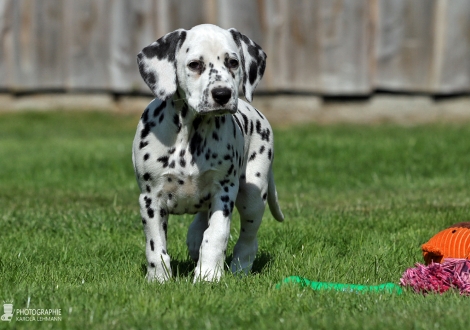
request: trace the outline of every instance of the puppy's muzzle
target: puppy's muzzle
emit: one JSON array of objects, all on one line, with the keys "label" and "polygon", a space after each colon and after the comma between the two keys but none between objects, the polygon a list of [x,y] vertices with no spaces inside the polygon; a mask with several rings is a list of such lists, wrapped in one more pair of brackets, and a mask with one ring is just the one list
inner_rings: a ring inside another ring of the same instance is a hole
[{"label": "puppy's muzzle", "polygon": [[222,106],[226,104],[230,99],[232,95],[232,93],[230,89],[228,88],[213,88],[211,92],[213,98],[215,102]]}]

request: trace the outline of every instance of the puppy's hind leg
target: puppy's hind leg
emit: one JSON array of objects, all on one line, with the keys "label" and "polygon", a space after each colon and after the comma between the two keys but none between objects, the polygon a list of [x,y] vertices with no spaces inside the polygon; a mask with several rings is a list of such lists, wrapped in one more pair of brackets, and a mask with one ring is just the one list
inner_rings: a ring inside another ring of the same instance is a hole
[{"label": "puppy's hind leg", "polygon": [[199,212],[195,217],[188,230],[186,243],[188,247],[190,257],[194,261],[198,261],[199,257],[200,248],[203,238],[204,232],[208,226],[208,215],[207,211],[203,212]]},{"label": "puppy's hind leg", "polygon": [[261,223],[266,203],[266,189],[262,189],[252,184],[244,184],[241,188],[237,198],[236,205],[240,215],[240,236],[234,248],[233,257],[231,264],[231,269],[232,273],[247,274],[250,272],[258,250],[257,233]]}]

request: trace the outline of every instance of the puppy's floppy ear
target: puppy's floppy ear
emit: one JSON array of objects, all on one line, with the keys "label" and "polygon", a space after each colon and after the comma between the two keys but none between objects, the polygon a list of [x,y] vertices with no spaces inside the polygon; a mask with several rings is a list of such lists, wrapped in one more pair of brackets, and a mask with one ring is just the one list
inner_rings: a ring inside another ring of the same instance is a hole
[{"label": "puppy's floppy ear", "polygon": [[176,65],[177,67],[176,55],[184,42],[186,37],[186,30],[180,29],[167,34],[143,49],[137,56],[137,61],[140,73],[143,79],[157,98],[165,100],[172,96],[176,91],[177,87],[177,83]]},{"label": "puppy's floppy ear", "polygon": [[266,65],[266,55],[260,46],[250,39],[233,28],[229,29],[229,30],[239,50],[241,59],[241,66],[243,73],[243,79],[242,86],[245,97],[250,103],[252,100],[254,90],[261,79],[264,73]]}]

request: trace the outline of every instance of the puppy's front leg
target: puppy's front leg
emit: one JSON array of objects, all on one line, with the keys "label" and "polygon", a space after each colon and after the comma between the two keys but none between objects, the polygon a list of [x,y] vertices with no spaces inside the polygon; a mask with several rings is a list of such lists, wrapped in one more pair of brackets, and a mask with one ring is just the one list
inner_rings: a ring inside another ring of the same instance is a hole
[{"label": "puppy's front leg", "polygon": [[238,187],[232,188],[227,194],[225,191],[213,197],[209,213],[208,228],[205,230],[199,253],[199,259],[195,271],[194,282],[201,281],[218,281],[223,274],[225,259],[227,245],[230,233],[230,225],[235,198]]},{"label": "puppy's front leg", "polygon": [[163,282],[168,280],[171,276],[170,258],[167,252],[166,244],[167,240],[167,235],[168,213],[165,209],[159,206],[156,198],[146,194],[141,194],[139,198],[141,216],[146,238],[146,256],[148,264],[147,269],[147,278],[149,282],[156,280]]}]

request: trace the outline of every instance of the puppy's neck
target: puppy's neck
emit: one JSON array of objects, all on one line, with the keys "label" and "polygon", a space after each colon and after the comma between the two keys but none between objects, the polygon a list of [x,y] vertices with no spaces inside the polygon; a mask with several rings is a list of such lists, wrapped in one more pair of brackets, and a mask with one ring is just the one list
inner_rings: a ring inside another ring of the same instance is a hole
[{"label": "puppy's neck", "polygon": [[197,111],[188,104],[185,92],[180,88],[178,87],[177,92],[173,95],[171,100],[175,110],[180,117],[180,121],[183,126],[189,125],[196,119],[197,115]]},{"label": "puppy's neck", "polygon": [[[177,92],[172,96],[171,101],[179,123],[181,125],[178,131],[178,139],[180,143],[189,142],[198,131],[197,136],[202,137],[206,133],[210,132],[213,128],[214,122],[212,116],[206,116],[198,114],[196,110],[189,106],[184,92],[178,88]],[[200,132],[202,128],[202,132]]]}]

